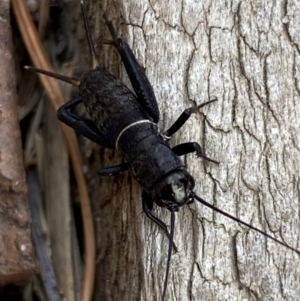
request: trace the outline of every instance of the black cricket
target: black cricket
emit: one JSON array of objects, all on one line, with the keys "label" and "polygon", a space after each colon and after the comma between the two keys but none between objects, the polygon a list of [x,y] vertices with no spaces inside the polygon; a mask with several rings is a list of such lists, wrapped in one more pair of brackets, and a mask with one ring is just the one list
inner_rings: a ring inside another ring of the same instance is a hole
[{"label": "black cricket", "polygon": [[[185,170],[184,165],[179,156],[194,152],[205,160],[218,164],[218,162],[205,156],[198,142],[191,142],[180,144],[172,148],[168,145],[168,141],[174,133],[180,129],[192,114],[197,112],[201,108],[216,101],[216,98],[197,106],[186,109],[171,127],[162,133],[158,132],[159,111],[156,99],[151,85],[127,43],[123,39],[118,38],[111,22],[104,16],[105,21],[112,36],[112,41],[105,43],[115,46],[121,57],[134,90],[134,94],[127,88],[123,82],[98,66],[93,43],[92,42],[86,10],[82,1],[81,3],[82,9],[89,46],[93,62],[93,68],[84,75],[81,81],[32,67],[26,66],[26,68],[65,81],[78,87],[80,96],[68,102],[59,109],[57,113],[59,120],[76,130],[80,134],[98,144],[121,152],[126,159],[126,163],[101,169],[98,174],[102,176],[116,175],[129,169],[133,175],[142,187],[142,205],[144,213],[164,231],[169,239],[168,261],[162,297],[164,301],[166,293],[172,249],[178,251],[173,241],[174,232],[175,214],[182,205],[194,203],[194,199],[216,211],[254,230],[300,254],[299,251],[280,241],[259,229],[246,223],[206,202],[193,191],[195,183],[193,177]],[[161,207],[167,208],[171,213],[171,227],[169,232],[166,224],[151,213],[154,202]],[[91,119],[81,117],[69,111],[79,103],[83,103]]]}]

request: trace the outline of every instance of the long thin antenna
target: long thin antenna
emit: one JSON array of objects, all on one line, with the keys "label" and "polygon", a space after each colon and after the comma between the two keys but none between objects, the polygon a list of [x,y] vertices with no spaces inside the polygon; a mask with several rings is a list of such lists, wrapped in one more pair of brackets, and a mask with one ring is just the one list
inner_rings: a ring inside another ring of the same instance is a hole
[{"label": "long thin antenna", "polygon": [[43,74],[63,81],[78,87],[80,84],[80,80],[72,77],[69,77],[65,76],[55,73],[41,69],[30,66],[24,66],[25,69],[35,71],[35,72]]},{"label": "long thin antenna", "polygon": [[241,220],[223,211],[211,204],[207,202],[198,196],[194,193],[193,196],[198,201],[204,205],[233,220],[248,227],[249,228],[258,232],[278,243],[284,246],[289,249],[290,249],[299,254],[300,254],[300,251],[275,238],[263,231]]},{"label": "long thin antenna", "polygon": [[96,56],[94,45],[92,40],[91,35],[90,27],[87,15],[86,7],[85,6],[83,0],[81,2],[81,7],[83,15],[84,20],[84,24],[89,46],[90,52],[92,59],[92,67],[95,68],[100,65],[99,64],[99,63]]},{"label": "long thin antenna", "polygon": [[164,301],[166,293],[167,285],[168,281],[170,264],[172,252],[173,244],[174,233],[175,225],[175,208],[172,208],[171,215],[171,225],[169,241],[168,255],[166,271],[164,285],[162,299],[162,301]]}]

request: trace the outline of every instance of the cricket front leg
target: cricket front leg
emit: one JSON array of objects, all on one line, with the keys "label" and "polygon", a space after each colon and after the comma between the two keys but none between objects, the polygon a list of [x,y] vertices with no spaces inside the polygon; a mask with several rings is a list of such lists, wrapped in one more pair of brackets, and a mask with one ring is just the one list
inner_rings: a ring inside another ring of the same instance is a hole
[{"label": "cricket front leg", "polygon": [[[163,229],[169,239],[170,239],[170,234],[165,223],[158,218],[152,214],[153,205],[153,201],[150,195],[144,190],[143,189],[142,196],[142,202],[143,210],[147,217],[153,221],[155,223],[162,229]],[[177,252],[177,248],[174,242],[173,243],[173,248],[175,252]]]},{"label": "cricket front leg", "polygon": [[212,162],[216,164],[219,164],[219,162],[209,158],[205,156],[203,151],[200,145],[196,142],[190,142],[186,143],[180,144],[172,148],[173,151],[176,155],[181,156],[189,153],[196,152],[197,157],[200,157],[208,161]]}]

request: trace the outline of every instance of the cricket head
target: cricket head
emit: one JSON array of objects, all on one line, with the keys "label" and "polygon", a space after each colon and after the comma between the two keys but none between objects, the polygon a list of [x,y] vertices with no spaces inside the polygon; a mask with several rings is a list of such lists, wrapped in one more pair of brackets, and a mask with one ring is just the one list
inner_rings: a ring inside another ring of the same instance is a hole
[{"label": "cricket head", "polygon": [[156,184],[151,192],[152,198],[158,206],[166,208],[173,212],[174,208],[176,212],[179,207],[192,202],[193,189],[195,184],[193,177],[185,170],[176,170],[169,173],[159,180]]}]

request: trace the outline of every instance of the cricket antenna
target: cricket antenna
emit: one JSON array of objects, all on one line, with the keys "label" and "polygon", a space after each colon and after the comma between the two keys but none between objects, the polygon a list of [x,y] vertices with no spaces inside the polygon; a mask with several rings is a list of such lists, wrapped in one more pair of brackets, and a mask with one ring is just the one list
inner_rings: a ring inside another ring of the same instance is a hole
[{"label": "cricket antenna", "polygon": [[297,253],[300,255],[300,251],[296,249],[277,239],[263,231],[243,221],[223,211],[211,204],[207,202],[198,196],[194,193],[193,192],[193,197],[198,201],[204,205],[229,218],[241,224],[246,226],[251,229],[256,231],[270,239],[271,239],[276,242]]},{"label": "cricket antenna", "polygon": [[86,7],[83,1],[83,0],[81,2],[81,7],[83,15],[84,20],[84,24],[89,46],[90,52],[92,59],[92,67],[95,68],[100,65],[97,59],[93,42],[91,36],[90,28],[88,19],[87,14]]},{"label": "cricket antenna", "polygon": [[175,223],[175,214],[176,208],[171,208],[171,225],[169,241],[168,254],[167,264],[165,278],[163,292],[162,297],[162,301],[166,300],[165,299],[166,292],[167,286],[168,281],[170,264],[172,252],[173,244],[174,233]]},{"label": "cricket antenna", "polygon": [[64,76],[56,73],[52,72],[37,68],[30,66],[24,66],[25,69],[34,71],[41,74],[47,75],[47,76],[55,78],[63,81],[78,87],[80,84],[80,80],[76,78]]}]

